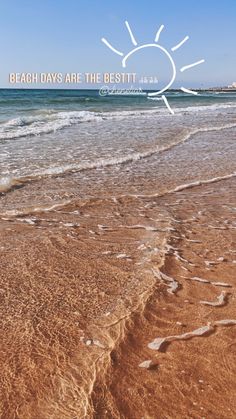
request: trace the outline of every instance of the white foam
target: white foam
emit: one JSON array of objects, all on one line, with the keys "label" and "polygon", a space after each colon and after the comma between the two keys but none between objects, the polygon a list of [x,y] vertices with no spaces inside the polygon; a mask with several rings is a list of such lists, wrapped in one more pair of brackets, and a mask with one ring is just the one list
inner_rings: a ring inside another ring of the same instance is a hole
[{"label": "white foam", "polygon": [[[81,110],[77,111],[57,112],[50,110],[46,112],[41,111],[41,114],[34,115],[15,118],[4,123],[0,124],[0,140],[8,140],[27,136],[51,133],[71,126],[77,124],[86,122],[99,122],[105,120],[121,120],[132,117],[141,117],[148,118],[160,115],[170,116],[166,112],[165,108],[156,107],[152,109],[112,111],[113,112],[97,112]],[[236,107],[235,103],[233,104],[220,104],[207,106],[196,106],[185,108],[177,108],[174,113],[181,114],[184,112],[191,112],[222,109]],[[197,131],[220,130],[225,128],[220,127],[216,128],[205,128],[194,130]],[[226,128],[232,128],[236,126],[236,124],[229,124]]]},{"label": "white foam", "polygon": [[131,257],[124,253],[121,254],[119,254],[115,257],[117,257],[117,259],[126,259]]},{"label": "white foam", "polygon": [[223,287],[233,287],[229,284],[224,282],[211,282],[212,285]]},{"label": "white foam", "polygon": [[236,320],[232,319],[224,319],[222,320],[217,321],[213,324],[217,325],[228,326],[232,325],[236,325]]},{"label": "white foam", "polygon": [[192,277],[191,280],[203,283],[210,283],[210,281],[202,278],[196,277]]},{"label": "white foam", "polygon": [[175,109],[175,113],[181,112],[190,112],[188,113],[194,112],[211,111],[215,112],[215,111],[223,109],[235,108],[236,106],[235,102],[231,102],[227,104],[225,104],[221,103],[209,105],[190,106],[185,108],[179,108]]},{"label": "white foam", "polygon": [[[172,194],[178,192],[198,186],[214,183],[219,181],[224,180],[230,179],[236,177],[236,172],[235,172],[222,176],[221,176],[208,179],[204,180],[200,180],[196,181],[186,184],[179,185],[179,186],[173,189],[168,190],[165,192],[160,194],[144,195],[134,195],[138,198],[151,198],[164,196],[168,194]],[[211,263],[213,262],[208,262]]]},{"label": "white foam", "polygon": [[102,120],[104,118],[103,114],[99,113],[92,112],[86,111],[79,111],[63,112],[53,113],[49,111],[47,114],[43,114],[39,115],[16,118],[8,121],[0,125],[0,140],[7,139],[11,139],[18,138],[31,135],[37,135],[50,133],[70,126],[81,122],[98,121]]},{"label": "white foam", "polygon": [[[220,103],[208,105],[202,105],[183,107],[175,107],[175,114],[189,113],[204,112],[213,112],[231,108],[235,108],[236,106],[235,102],[230,102],[226,104]],[[161,101],[164,100],[160,97],[147,97],[148,100],[157,101]],[[207,95],[205,95],[201,94],[202,97]],[[170,102],[172,98],[170,96]],[[183,97],[187,95],[182,95]]]},{"label": "white foam", "polygon": [[217,297],[217,301],[213,302],[209,301],[200,301],[200,304],[212,306],[217,307],[222,306],[226,304],[226,300],[227,294],[225,291],[222,291],[220,295]]},{"label": "white foam", "polygon": [[[209,284],[216,286],[225,287],[231,287],[231,285],[227,283],[223,282],[217,282],[208,280],[203,278],[195,277],[191,277],[190,280],[199,282]],[[186,279],[188,279],[187,277]]]},{"label": "white foam", "polygon": [[0,192],[5,192],[9,190],[14,184],[14,179],[11,177],[9,176],[5,176],[0,178]]},{"label": "white foam", "polygon": [[139,365],[140,368],[149,369],[157,365],[156,363],[155,363],[151,360],[146,360],[141,363]]},{"label": "white foam", "polygon": [[179,285],[177,281],[171,277],[167,275],[160,271],[160,275],[163,280],[169,284],[167,292],[171,294],[175,294],[177,291],[179,287]]},{"label": "white foam", "polygon": [[195,337],[203,336],[209,332],[214,330],[214,326],[212,326],[210,322],[207,326],[204,326],[197,329],[191,332],[189,332],[179,335],[175,335],[162,338],[158,338],[154,339],[151,343],[148,344],[148,347],[153,350],[160,350],[163,344],[166,343],[170,343],[177,340],[186,340]]},{"label": "white foam", "polygon": [[212,178],[207,180],[201,180],[178,186],[171,192],[177,192],[196,186],[200,186],[204,184],[208,184],[213,183],[218,181],[223,180],[229,179],[236,176],[236,172],[231,173],[231,174],[219,177]]},{"label": "white foam", "polygon": [[40,212],[49,212],[54,210],[58,208],[58,209],[66,205],[71,203],[71,201],[65,201],[63,202],[54,204],[50,206],[35,207],[29,208],[22,210],[7,210],[3,213],[0,213],[0,216],[5,216],[12,217],[28,215],[28,214]]},{"label": "white foam", "polygon": [[160,280],[165,282],[168,286],[168,288],[167,292],[171,294],[175,294],[177,291],[179,287],[179,283],[176,280],[160,271],[160,270],[153,268],[151,270],[154,276]]}]

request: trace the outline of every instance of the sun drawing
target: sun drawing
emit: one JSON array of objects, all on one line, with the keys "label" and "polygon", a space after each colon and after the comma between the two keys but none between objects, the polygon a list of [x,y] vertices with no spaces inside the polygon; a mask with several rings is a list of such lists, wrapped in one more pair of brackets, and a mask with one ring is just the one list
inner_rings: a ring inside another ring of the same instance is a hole
[{"label": "sun drawing", "polygon": [[[172,110],[164,93],[171,87],[175,80],[177,72],[175,63],[173,58],[170,52],[165,48],[159,44],[159,38],[161,33],[164,28],[164,25],[161,25],[156,34],[154,43],[143,44],[139,45],[138,44],[129,25],[128,21],[125,21],[125,24],[129,33],[134,48],[125,55],[124,53],[120,51],[115,48],[104,38],[101,39],[104,44],[111,50],[118,55],[122,57],[122,67],[126,69],[126,65],[129,58],[138,51],[147,48],[157,48],[163,52],[169,60],[172,70],[172,75],[170,80],[166,86],[160,90],[153,92],[147,94],[148,97],[156,96],[160,95],[164,102],[170,113],[174,114],[174,111]],[[205,62],[204,58],[200,60],[180,68],[180,72],[183,72]],[[187,36],[177,44],[171,48],[171,51],[174,52],[180,48],[189,38],[189,36]],[[194,95],[198,95],[198,92],[182,87],[180,89],[185,93]]]}]

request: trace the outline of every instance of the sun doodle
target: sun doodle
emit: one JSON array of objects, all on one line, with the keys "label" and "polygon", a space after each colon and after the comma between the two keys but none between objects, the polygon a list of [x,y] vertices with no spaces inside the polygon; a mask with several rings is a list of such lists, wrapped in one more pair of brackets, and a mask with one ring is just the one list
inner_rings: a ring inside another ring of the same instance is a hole
[{"label": "sun doodle", "polygon": [[[188,35],[177,44],[171,48],[171,52],[169,52],[166,48],[159,44],[159,40],[161,32],[164,28],[164,25],[161,25],[156,34],[155,38],[154,43],[143,44],[139,45],[136,40],[131,29],[128,21],[125,21],[125,24],[129,33],[134,48],[126,54],[120,51],[115,48],[104,38],[100,40],[112,51],[118,55],[122,57],[122,67],[126,69],[127,60],[138,51],[148,48],[156,48],[163,52],[169,61],[172,69],[170,79],[168,83],[161,89],[147,94],[148,98],[160,95],[170,113],[175,114],[171,107],[164,92],[166,92],[173,84],[176,78],[177,72],[175,63],[173,58],[172,53],[179,49],[189,38]],[[183,72],[205,62],[206,60],[203,59],[187,65],[180,68],[180,72]],[[181,86],[180,90],[187,94],[198,95],[198,91],[191,90]]]}]

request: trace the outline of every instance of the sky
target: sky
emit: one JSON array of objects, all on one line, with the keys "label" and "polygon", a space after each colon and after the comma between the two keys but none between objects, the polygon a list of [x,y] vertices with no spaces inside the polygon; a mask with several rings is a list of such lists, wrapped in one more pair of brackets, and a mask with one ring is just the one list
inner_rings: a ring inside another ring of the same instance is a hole
[{"label": "sky", "polygon": [[[124,72],[121,63],[122,57],[113,53],[100,41],[103,36],[116,48],[126,54],[134,48],[124,22],[128,19],[138,45],[153,43],[158,29],[163,23],[164,27],[158,42],[169,51],[188,34],[189,39],[184,45],[172,54],[177,70],[175,86],[185,83],[186,87],[224,86],[236,81],[236,51],[235,47],[236,33],[236,0],[219,1],[211,0],[135,0],[109,0],[0,0],[0,46],[1,50],[0,71],[0,87],[20,87],[9,84],[9,73],[65,73]],[[163,82],[169,79],[168,61],[161,51],[153,48],[141,51],[129,61],[129,64],[125,70],[148,76],[156,76]],[[200,60],[205,58],[205,63],[183,73],[178,70],[183,66]],[[64,85],[44,86],[37,87],[64,87]]]}]

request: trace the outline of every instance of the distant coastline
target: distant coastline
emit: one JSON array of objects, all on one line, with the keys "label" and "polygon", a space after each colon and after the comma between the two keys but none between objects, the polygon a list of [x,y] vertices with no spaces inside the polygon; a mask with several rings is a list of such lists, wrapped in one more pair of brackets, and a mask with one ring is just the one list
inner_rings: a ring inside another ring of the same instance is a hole
[{"label": "distant coastline", "polygon": [[[99,93],[99,87],[97,88],[79,88],[73,87],[69,88],[61,87],[56,88],[54,87],[40,87],[42,88],[36,87],[0,87],[0,91],[7,91],[5,90],[12,91],[16,90],[39,91],[48,91],[46,90],[55,91],[98,91]],[[190,88],[198,92],[236,92],[236,87],[209,87],[205,88],[195,87],[197,88],[192,87]],[[168,89],[167,92],[177,92],[182,90],[179,88],[171,88],[173,89]],[[155,91],[154,89],[143,89],[143,91],[150,92]]]}]

